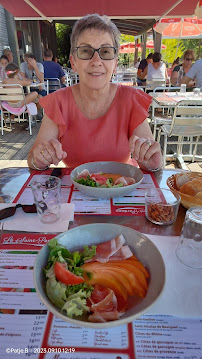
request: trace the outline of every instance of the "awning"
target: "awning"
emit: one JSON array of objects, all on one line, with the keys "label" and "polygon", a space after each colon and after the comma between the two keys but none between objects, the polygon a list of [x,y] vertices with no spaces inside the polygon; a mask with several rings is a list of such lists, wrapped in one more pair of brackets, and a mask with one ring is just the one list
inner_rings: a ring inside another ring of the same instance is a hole
[{"label": "awning", "polygon": [[93,0],[21,0],[0,0],[1,5],[14,16],[16,20],[46,20],[50,21],[65,20],[69,21],[74,20],[86,14],[92,13],[107,14],[116,24],[122,33],[129,33],[126,28],[130,29],[132,35],[140,34],[147,30],[161,17],[169,16],[188,17],[193,15],[197,6],[198,0],[170,0],[163,1],[161,0],[146,0],[142,1],[138,0],[101,0],[97,1]]}]

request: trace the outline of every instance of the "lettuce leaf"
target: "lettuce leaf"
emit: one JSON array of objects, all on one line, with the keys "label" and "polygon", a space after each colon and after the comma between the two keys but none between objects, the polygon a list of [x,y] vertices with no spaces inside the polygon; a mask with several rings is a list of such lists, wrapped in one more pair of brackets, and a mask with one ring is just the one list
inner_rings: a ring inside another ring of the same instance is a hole
[{"label": "lettuce leaf", "polygon": [[55,277],[50,277],[52,278],[48,278],[46,284],[46,292],[48,297],[53,304],[57,307],[61,309],[64,305],[67,299],[66,294],[66,285],[62,283],[57,281]]},{"label": "lettuce leaf", "polygon": [[80,291],[74,294],[69,296],[66,302],[62,308],[62,311],[65,310],[68,317],[79,316],[90,311],[89,307],[86,304],[86,297],[87,299],[90,295],[86,292],[81,290]]}]

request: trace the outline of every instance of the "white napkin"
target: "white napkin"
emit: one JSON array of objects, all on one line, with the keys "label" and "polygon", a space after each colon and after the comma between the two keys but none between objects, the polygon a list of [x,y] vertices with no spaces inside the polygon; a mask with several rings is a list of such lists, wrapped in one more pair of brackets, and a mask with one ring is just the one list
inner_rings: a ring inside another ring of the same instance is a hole
[{"label": "white napkin", "polygon": [[[69,204],[65,203],[65,204],[61,203],[61,212],[60,217],[58,221],[54,223],[43,223],[41,222],[37,213],[25,213],[21,208],[17,208],[16,212],[13,216],[6,219],[0,220],[0,225],[3,221],[3,230],[11,230],[31,232],[37,232],[54,233],[63,232],[67,230],[69,225],[69,221],[74,221],[74,204]],[[9,203],[2,203],[0,206],[0,210],[9,207],[14,206],[17,204]]]},{"label": "white napkin", "polygon": [[164,290],[161,296],[146,314],[160,314],[187,317],[202,317],[202,269],[192,269],[182,264],[177,258],[175,252],[179,241],[179,237],[156,236],[145,234],[156,246],[159,250],[163,258],[166,269],[166,281]]}]

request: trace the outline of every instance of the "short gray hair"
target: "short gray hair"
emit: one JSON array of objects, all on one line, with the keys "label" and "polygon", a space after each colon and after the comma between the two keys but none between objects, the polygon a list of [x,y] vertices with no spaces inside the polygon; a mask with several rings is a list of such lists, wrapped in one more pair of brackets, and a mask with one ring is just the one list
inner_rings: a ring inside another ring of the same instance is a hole
[{"label": "short gray hair", "polygon": [[[111,37],[113,42],[113,46],[118,49],[119,49],[120,45],[120,33],[117,27],[110,19],[110,18],[105,15],[102,16],[98,14],[90,14],[83,17],[76,21],[73,27],[71,37],[71,53],[72,55],[74,51],[77,44],[78,39],[82,32],[83,32],[88,29],[94,29],[109,33]],[[118,51],[117,52],[117,57],[118,55]]]}]

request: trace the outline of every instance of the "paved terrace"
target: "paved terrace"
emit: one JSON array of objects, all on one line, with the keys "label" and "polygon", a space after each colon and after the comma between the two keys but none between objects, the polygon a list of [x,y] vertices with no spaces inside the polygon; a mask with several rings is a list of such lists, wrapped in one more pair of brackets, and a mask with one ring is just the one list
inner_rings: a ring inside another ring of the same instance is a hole
[{"label": "paved terrace", "polygon": [[[4,128],[4,132],[3,137],[0,133],[0,169],[10,167],[27,167],[27,161],[26,161],[28,153],[35,140],[41,124],[41,122],[37,122],[37,128],[36,126],[32,128],[33,134],[34,135],[30,136],[29,131],[24,130],[27,126],[27,122],[16,122],[12,124],[12,130],[8,123],[6,128]],[[202,172],[202,162],[188,163],[187,161],[186,164],[187,170],[193,171]],[[179,164],[176,162],[168,162],[166,168],[179,168]],[[202,146],[198,146],[197,154],[202,155]],[[169,146],[169,152],[172,153],[176,151],[171,146]],[[61,161],[57,167],[65,167]]]}]

